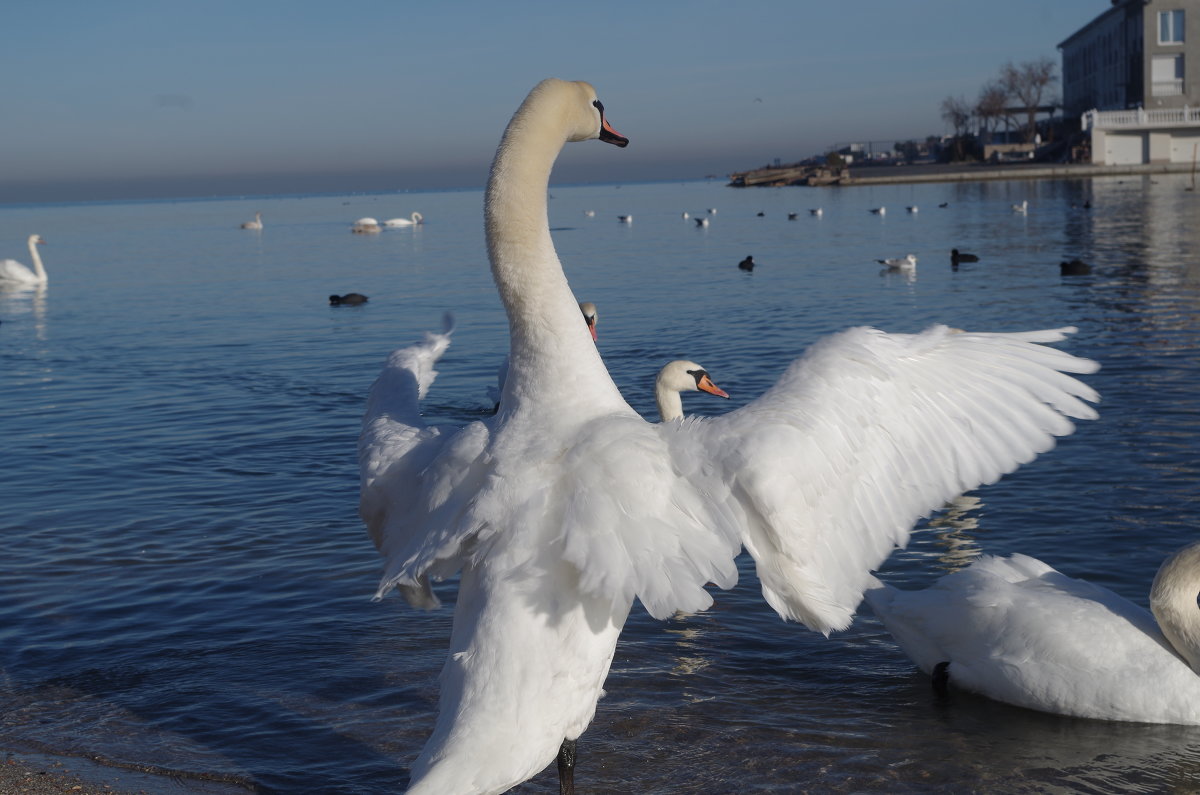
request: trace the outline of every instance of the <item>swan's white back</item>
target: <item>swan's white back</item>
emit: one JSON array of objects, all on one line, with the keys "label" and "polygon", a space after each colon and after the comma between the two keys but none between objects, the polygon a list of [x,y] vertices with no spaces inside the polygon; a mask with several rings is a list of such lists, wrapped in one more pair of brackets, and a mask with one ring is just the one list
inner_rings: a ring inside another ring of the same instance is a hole
[{"label": "swan's white back", "polygon": [[[1010,558],[984,557],[962,571],[947,575],[925,590],[903,591],[884,585],[867,592],[867,601],[907,655],[926,673],[946,660],[950,684],[1011,704],[1042,711],[1085,718],[1163,723],[1200,724],[1200,676],[1182,659],[1160,629],[1151,612],[1102,587],[1065,576],[1035,558],[1017,554]],[[1194,587],[1189,595],[1192,626],[1200,615]]]}]

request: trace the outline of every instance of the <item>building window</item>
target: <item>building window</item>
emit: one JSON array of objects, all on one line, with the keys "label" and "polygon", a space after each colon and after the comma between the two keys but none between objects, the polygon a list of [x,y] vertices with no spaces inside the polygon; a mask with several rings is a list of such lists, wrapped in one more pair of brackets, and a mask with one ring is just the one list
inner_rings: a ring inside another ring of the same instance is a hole
[{"label": "building window", "polygon": [[1183,54],[1164,56],[1154,56],[1152,60],[1152,71],[1151,75],[1153,96],[1178,96],[1184,93],[1183,79],[1184,73]]},{"label": "building window", "polygon": [[1159,29],[1158,43],[1162,45],[1169,44],[1184,44],[1184,10],[1173,10],[1171,11],[1163,11],[1158,13]]}]

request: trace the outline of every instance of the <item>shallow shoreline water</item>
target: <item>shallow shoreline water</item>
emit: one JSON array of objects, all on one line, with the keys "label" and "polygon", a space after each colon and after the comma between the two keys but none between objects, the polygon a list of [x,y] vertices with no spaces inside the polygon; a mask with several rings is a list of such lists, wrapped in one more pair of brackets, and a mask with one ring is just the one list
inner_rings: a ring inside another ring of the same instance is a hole
[{"label": "shallow shoreline water", "polygon": [[[367,390],[386,354],[455,313],[459,324],[425,408],[428,416],[454,425],[487,415],[487,391],[507,347],[505,320],[486,266],[478,191],[0,208],[1,255],[22,258],[25,237],[39,231],[51,284],[42,292],[0,294],[0,433],[6,439],[0,574],[0,747],[146,769],[179,772],[137,783],[149,791],[207,792],[204,775],[262,792],[396,792],[431,726],[455,583],[439,585],[443,610],[419,613],[394,597],[371,603],[381,564],[357,518],[355,439]],[[1195,451],[1200,423],[1200,236],[1185,174],[1148,178],[733,191],[712,183],[552,187],[550,208],[556,246],[578,298],[598,303],[600,350],[623,395],[644,415],[653,416],[652,378],[662,361],[683,356],[704,364],[731,401],[686,400],[688,413],[720,413],[756,397],[814,339],[853,324],[911,333],[935,322],[986,331],[1078,326],[1061,348],[1099,361],[1100,415],[1032,464],[936,513],[880,573],[900,587],[918,588],[981,553],[1025,552],[1143,604],[1158,561],[1200,527]],[[740,559],[741,582],[704,614],[658,623],[635,605],[594,722],[579,742],[581,791],[1152,791],[1194,785],[1200,764],[1200,729],[1071,721],[960,695],[944,706],[867,610],[830,639],[781,623],[760,598],[751,565]],[[401,217],[418,209],[426,225],[364,237],[348,230],[358,216]],[[920,260],[914,277],[882,273],[874,260],[914,253]],[[1094,265],[1090,276],[1061,278],[1057,263],[1076,256]],[[330,308],[328,294],[365,292],[368,305]],[[516,791],[556,792],[552,768]],[[949,248],[981,254],[981,262],[950,270]],[[236,228],[256,211],[264,213],[261,234]],[[718,209],[705,229],[680,216]],[[749,275],[735,265],[749,253],[759,266]],[[1027,199],[1028,216],[1009,209]]]}]

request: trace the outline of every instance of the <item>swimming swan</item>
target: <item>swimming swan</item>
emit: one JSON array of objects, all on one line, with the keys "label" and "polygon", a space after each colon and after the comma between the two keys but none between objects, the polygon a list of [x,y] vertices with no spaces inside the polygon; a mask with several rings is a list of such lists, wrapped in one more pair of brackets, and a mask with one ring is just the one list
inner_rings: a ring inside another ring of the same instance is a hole
[{"label": "swimming swan", "polygon": [[0,285],[25,285],[34,286],[47,284],[47,275],[38,251],[37,246],[45,243],[39,234],[32,234],[27,240],[29,252],[34,266],[33,270],[16,260],[6,259],[0,262]]},{"label": "swimming swan", "polygon": [[263,225],[261,219],[261,212],[255,212],[255,220],[242,223],[240,226],[241,229],[252,230],[263,230]]},{"label": "swimming swan", "polygon": [[497,151],[485,195],[485,233],[493,277],[509,321],[511,363],[497,414],[454,430],[426,423],[419,407],[449,340],[449,328],[392,353],[369,393],[359,443],[361,517],[386,561],[377,597],[397,588],[416,607],[438,606],[432,583],[461,573],[448,655],[440,677],[439,712],[432,735],[411,768],[410,793],[503,793],[558,759],[561,787],[570,792],[576,740],[593,718],[618,638],[635,598],[656,618],[703,610],[713,602],[705,584],[728,588],[737,581],[736,557],[744,545],[755,559],[764,596],[780,615],[822,632],[847,627],[876,566],[906,538],[917,517],[1029,460],[1074,428],[1068,417],[1093,418],[1094,391],[1062,372],[1092,372],[1096,365],[1039,343],[1061,341],[1069,329],[1002,334],[956,332],[940,325],[913,336],[855,327],[819,342],[762,397],[721,417],[647,423],[622,399],[583,323],[550,236],[546,195],[552,165],[565,142],[598,139],[624,147],[628,141],[612,130],[590,84],[549,79],[535,87],[512,117]]},{"label": "swimming swan", "polygon": [[1039,560],[1018,553],[1009,558],[983,557],[965,569],[943,577],[927,590],[903,591],[883,584],[865,594],[873,609],[907,655],[926,673],[943,663],[950,684],[1008,703],[1050,713],[1107,720],[1200,725],[1200,608],[1196,607],[1200,584],[1200,541],[1173,553],[1161,566],[1150,590],[1150,612],[1103,587],[1065,576]]},{"label": "swimming swan", "polygon": [[423,224],[423,216],[418,212],[413,212],[410,218],[396,218],[385,220],[382,225],[389,228],[415,226]]}]

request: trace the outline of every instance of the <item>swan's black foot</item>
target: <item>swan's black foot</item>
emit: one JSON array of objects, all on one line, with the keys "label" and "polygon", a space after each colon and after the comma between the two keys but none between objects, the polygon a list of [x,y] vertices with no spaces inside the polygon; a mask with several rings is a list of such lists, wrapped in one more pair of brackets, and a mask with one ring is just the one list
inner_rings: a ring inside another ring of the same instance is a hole
[{"label": "swan's black foot", "polygon": [[943,700],[948,698],[949,673],[948,669],[949,661],[942,661],[935,665],[932,672],[932,686],[935,694],[938,698]]},{"label": "swan's black foot", "polygon": [[563,740],[557,759],[559,778],[559,789],[560,795],[574,795],[574,772],[576,761],[576,752],[577,740]]}]

